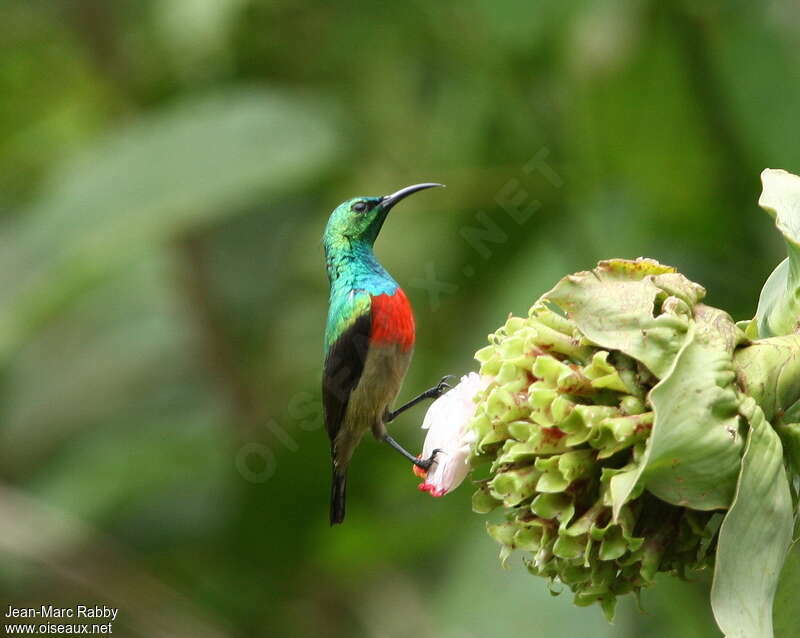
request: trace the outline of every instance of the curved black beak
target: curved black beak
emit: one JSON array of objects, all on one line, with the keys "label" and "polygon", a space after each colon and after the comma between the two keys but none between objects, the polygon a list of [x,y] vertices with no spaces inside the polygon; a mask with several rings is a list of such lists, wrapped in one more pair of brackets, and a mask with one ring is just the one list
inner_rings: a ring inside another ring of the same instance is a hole
[{"label": "curved black beak", "polygon": [[380,201],[381,207],[387,212],[396,204],[403,199],[412,194],[419,191],[435,187],[444,187],[444,185],[436,183],[422,183],[420,184],[408,186],[390,195],[384,196]]}]

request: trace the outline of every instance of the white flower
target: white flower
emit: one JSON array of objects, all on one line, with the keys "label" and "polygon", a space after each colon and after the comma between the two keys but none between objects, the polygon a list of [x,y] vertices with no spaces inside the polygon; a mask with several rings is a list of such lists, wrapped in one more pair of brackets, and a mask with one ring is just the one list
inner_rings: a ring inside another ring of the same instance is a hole
[{"label": "white flower", "polygon": [[457,385],[432,403],[425,416],[422,428],[428,430],[421,458],[429,458],[435,449],[440,449],[427,473],[414,465],[414,473],[426,480],[418,486],[420,490],[429,492],[432,496],[439,497],[453,490],[463,481],[470,469],[469,458],[476,436],[474,431],[469,426],[476,409],[474,398],[478,392],[487,387],[492,378],[472,372],[462,377]]}]

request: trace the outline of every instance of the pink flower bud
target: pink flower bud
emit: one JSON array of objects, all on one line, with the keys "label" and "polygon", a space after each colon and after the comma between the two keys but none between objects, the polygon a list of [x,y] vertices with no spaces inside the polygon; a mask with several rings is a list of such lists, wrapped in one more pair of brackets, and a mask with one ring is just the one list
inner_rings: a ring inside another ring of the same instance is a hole
[{"label": "pink flower bud", "polygon": [[469,458],[477,436],[470,426],[476,407],[474,397],[490,383],[492,377],[482,376],[473,371],[461,378],[460,383],[433,402],[427,412],[421,428],[428,430],[421,458],[429,458],[435,449],[439,450],[433,463],[427,472],[414,466],[415,474],[426,480],[418,486],[421,491],[425,491],[436,497],[440,497],[456,488],[470,471]]}]

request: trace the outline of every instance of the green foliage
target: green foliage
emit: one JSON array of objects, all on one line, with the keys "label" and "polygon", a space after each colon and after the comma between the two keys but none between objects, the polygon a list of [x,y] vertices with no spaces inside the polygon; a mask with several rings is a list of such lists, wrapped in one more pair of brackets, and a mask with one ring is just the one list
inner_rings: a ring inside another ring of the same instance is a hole
[{"label": "green foliage", "polygon": [[[29,331],[37,328],[84,288],[147,251],[194,228],[203,227],[257,200],[267,203],[309,183],[324,168],[329,167],[340,143],[329,117],[318,104],[273,92],[239,89],[208,98],[194,98],[134,124],[102,140],[53,177],[40,198],[12,229],[14,240],[4,253],[0,325],[0,360],[5,359]],[[164,163],[173,169],[165,176]]]}]

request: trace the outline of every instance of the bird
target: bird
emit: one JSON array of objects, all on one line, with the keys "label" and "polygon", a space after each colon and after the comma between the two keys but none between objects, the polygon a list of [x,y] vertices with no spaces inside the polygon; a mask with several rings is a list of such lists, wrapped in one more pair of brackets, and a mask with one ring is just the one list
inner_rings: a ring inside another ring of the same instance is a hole
[{"label": "bird", "polygon": [[438,449],[427,459],[418,458],[406,450],[389,435],[386,426],[402,412],[427,399],[435,399],[450,388],[447,377],[396,410],[389,410],[399,393],[412,356],[415,340],[415,320],[409,300],[402,289],[375,257],[374,244],[391,209],[410,194],[444,185],[436,183],[422,183],[409,186],[383,197],[358,197],[346,200],[332,211],[324,231],[323,242],[330,294],[324,342],[325,353],[322,386],[324,420],[330,443],[332,470],[330,502],[330,525],[344,522],[347,472],[354,450],[368,431],[422,469],[427,470],[435,459]]}]

